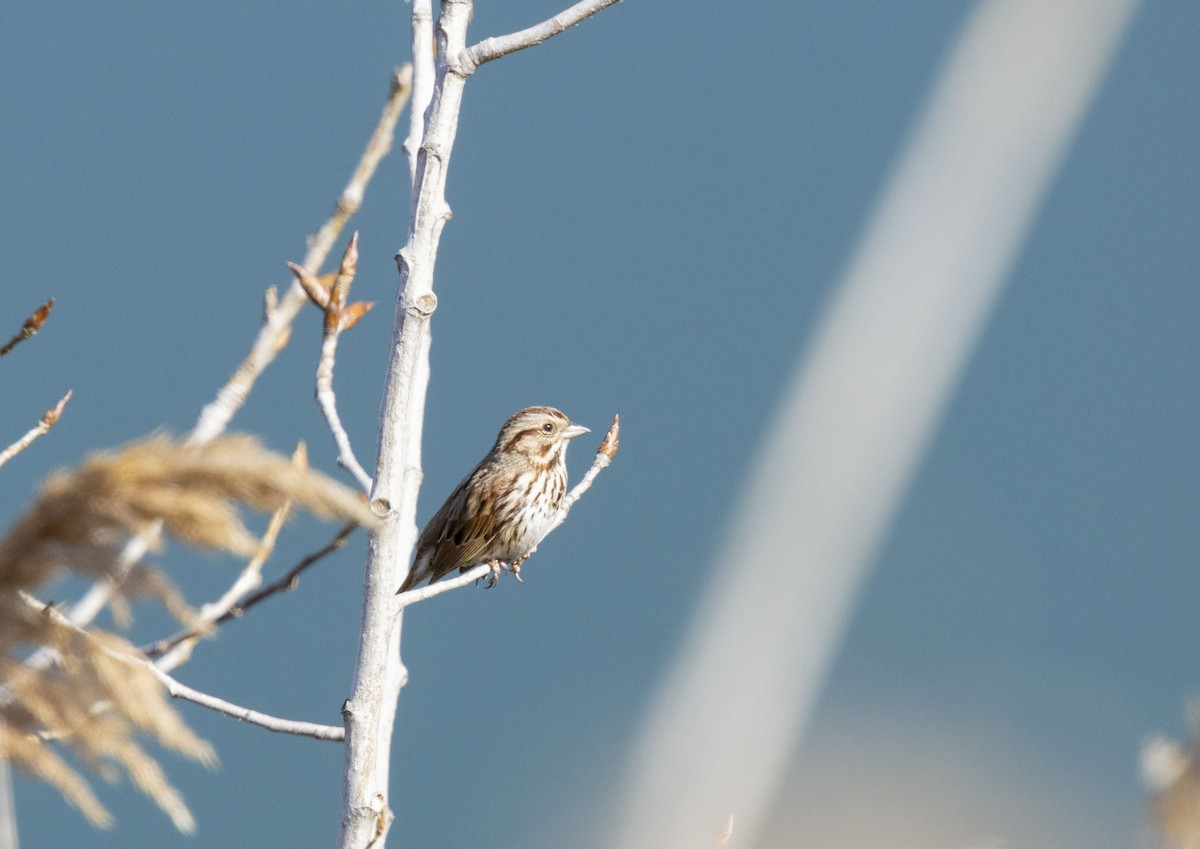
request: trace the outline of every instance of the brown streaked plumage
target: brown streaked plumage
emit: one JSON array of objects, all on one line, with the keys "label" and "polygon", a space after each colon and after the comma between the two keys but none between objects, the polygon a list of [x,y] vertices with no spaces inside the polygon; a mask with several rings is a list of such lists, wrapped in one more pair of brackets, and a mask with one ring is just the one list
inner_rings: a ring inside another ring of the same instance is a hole
[{"label": "brown streaked plumage", "polygon": [[519,569],[548,531],[566,492],[567,476],[565,457],[569,441],[589,429],[572,423],[565,415],[553,407],[537,406],[521,410],[506,421],[489,453],[457,487],[426,526],[418,540],[412,568],[398,592],[409,590],[424,580],[436,581],[456,569],[463,570],[485,563],[492,569],[489,586],[494,585],[501,571],[507,568],[519,577]]}]

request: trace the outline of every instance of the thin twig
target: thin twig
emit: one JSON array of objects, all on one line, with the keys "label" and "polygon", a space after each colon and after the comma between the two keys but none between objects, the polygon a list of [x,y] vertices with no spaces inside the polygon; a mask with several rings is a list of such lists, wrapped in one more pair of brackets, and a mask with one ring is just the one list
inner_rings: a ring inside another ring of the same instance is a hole
[{"label": "thin twig", "polygon": [[465,75],[471,74],[481,65],[511,53],[537,45],[581,22],[585,19],[614,4],[620,0],[582,0],[573,6],[540,23],[520,31],[506,35],[487,38],[468,48],[457,57],[456,70]]},{"label": "thin twig", "polygon": [[336,203],[333,215],[310,240],[304,263],[306,268],[319,269],[325,258],[332,249],[346,223],[361,205],[365,190],[379,163],[392,150],[395,127],[412,91],[413,69],[409,62],[393,72],[390,94],[376,127],[352,176]]},{"label": "thin twig", "polygon": [[[189,701],[227,715],[277,732],[312,737],[323,740],[340,741],[344,738],[344,730],[339,727],[283,719],[239,706],[202,692],[183,684],[159,668],[147,658],[131,652],[118,651],[111,648],[103,647],[104,654],[134,667],[143,667],[164,685],[169,695]],[[46,604],[23,590],[18,593],[26,604],[52,619],[56,623],[84,636],[91,637],[86,629],[76,625],[51,604]]]},{"label": "thin twig", "polygon": [[341,332],[354,326],[360,318],[374,307],[374,302],[347,303],[350,287],[355,276],[358,256],[358,232],[352,235],[344,252],[338,272],[331,277],[319,278],[307,268],[289,262],[290,268],[312,302],[324,312],[322,351],[317,367],[315,397],[329,427],[338,450],[337,462],[355,477],[364,493],[369,495],[372,485],[371,478],[358,462],[337,410],[336,395],[333,389],[333,376],[337,345]]},{"label": "thin twig", "polygon": [[[219,621],[248,593],[260,586],[262,581],[262,568],[275,546],[280,532],[292,508],[289,501],[274,512],[261,539],[257,550],[230,587],[215,601],[200,607],[197,624],[171,638],[161,641],[155,645],[169,644],[155,664],[160,670],[167,671],[174,669],[186,662],[190,657],[192,649],[200,637]],[[304,443],[300,443],[291,459],[296,466],[307,466],[307,459]]]},{"label": "thin twig", "polygon": [[[273,360],[289,333],[291,323],[307,299],[301,286],[294,282],[280,301],[270,310],[248,356],[218,393],[214,401],[205,406],[189,438],[193,443],[205,443],[221,433],[244,403],[256,379]],[[408,98],[411,86],[411,67],[406,65],[393,74],[391,91],[378,123],[350,180],[336,203],[332,215],[310,240],[302,266],[312,269],[320,269],[349,217],[358,209],[367,185],[382,158],[391,150],[396,122]]]},{"label": "thin twig", "polygon": [[315,723],[284,719],[243,707],[187,686],[158,668],[152,663],[147,662],[146,666],[164,686],[170,696],[188,701],[234,718],[275,732],[310,737],[320,740],[340,742],[345,738],[344,728]]},{"label": "thin twig", "polygon": [[[306,295],[298,283],[294,283],[281,300],[269,294],[263,324],[249,354],[213,400],[203,408],[188,440],[195,444],[204,444],[223,432],[234,415],[244,403],[255,381],[286,343],[293,320],[306,301]],[[395,125],[408,98],[411,86],[411,67],[406,65],[393,74],[390,93],[379,120],[349,181],[338,200],[332,215],[309,240],[303,266],[310,268],[320,268],[349,217],[357,207],[380,161],[391,149]],[[86,625],[102,610],[116,587],[111,578],[94,583],[85,594],[71,609],[71,620],[77,625]],[[130,539],[121,555],[122,566],[115,569],[113,574],[122,575],[144,556],[149,546],[141,536]],[[26,663],[44,666],[48,658],[39,650]]]},{"label": "thin twig", "polygon": [[558,510],[547,534],[561,525],[566,519],[571,509],[578,500],[590,487],[599,473],[609,466],[619,447],[620,433],[619,415],[614,415],[614,419],[601,444],[590,468],[581,480],[575,485],[564,499]]},{"label": "thin twig", "polygon": [[306,556],[274,582],[264,587],[234,607],[215,623],[220,624],[230,619],[240,617],[248,610],[271,596],[281,592],[289,592],[295,589],[300,574],[309,567],[344,546],[346,540],[353,531],[361,526],[351,523],[344,526],[332,540],[320,549]]},{"label": "thin twig", "polygon": [[6,355],[18,344],[30,338],[40,330],[51,312],[54,302],[54,298],[50,298],[23,322],[21,330],[0,348],[0,357]]},{"label": "thin twig", "polygon": [[[275,594],[291,591],[296,587],[300,574],[311,566],[343,547],[350,534],[360,526],[354,523],[349,523],[341,528],[335,537],[323,547],[305,556],[279,578],[233,605],[210,623],[213,626],[218,626],[232,619],[240,618],[245,612]],[[141,647],[141,651],[149,657],[156,658],[164,655],[181,642],[201,636],[197,629],[187,629],[149,645]]]},{"label": "thin twig", "polygon": [[19,439],[0,452],[0,467],[22,451],[38,438],[48,432],[58,421],[66,404],[69,400],[73,390],[69,390],[55,405],[42,416],[38,423]]},{"label": "thin twig", "polygon": [[329,427],[338,450],[337,463],[353,475],[365,495],[369,494],[372,487],[372,478],[363,468],[356,457],[349,438],[337,412],[336,397],[332,384],[336,350],[339,334],[335,332],[324,336],[317,372],[316,389],[316,399]]}]

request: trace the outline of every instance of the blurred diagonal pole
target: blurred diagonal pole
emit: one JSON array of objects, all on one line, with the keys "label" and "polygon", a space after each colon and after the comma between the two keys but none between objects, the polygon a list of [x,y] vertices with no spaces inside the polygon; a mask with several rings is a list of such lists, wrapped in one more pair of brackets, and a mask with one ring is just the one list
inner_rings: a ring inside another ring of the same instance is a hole
[{"label": "blurred diagonal pole", "polygon": [[855,595],[923,455],[1043,196],[1137,6],[1136,0],[983,0],[954,44],[922,116],[875,208],[827,313],[766,438],[716,568],[679,653],[641,728],[619,799],[615,849],[689,849],[710,845],[731,812],[738,821],[732,845],[751,848],[758,839],[845,629]]},{"label": "blurred diagonal pole", "polygon": [[14,801],[13,799],[10,768],[8,761],[0,761],[0,849],[18,849],[19,845]]}]

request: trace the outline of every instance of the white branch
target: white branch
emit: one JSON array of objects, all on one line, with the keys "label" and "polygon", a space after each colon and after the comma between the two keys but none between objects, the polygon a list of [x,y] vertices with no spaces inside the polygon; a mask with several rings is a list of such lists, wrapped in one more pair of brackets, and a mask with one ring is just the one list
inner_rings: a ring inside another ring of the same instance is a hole
[{"label": "white branch", "polygon": [[[207,443],[224,431],[234,414],[241,408],[258,377],[287,342],[292,321],[308,299],[300,284],[294,281],[284,296],[264,317],[264,323],[247,357],[218,393],[214,401],[205,406],[188,439],[195,444]],[[411,69],[407,65],[394,73],[390,95],[376,127],[353,174],[336,203],[333,214],[311,238],[302,265],[317,274],[350,216],[358,209],[366,187],[381,160],[391,150],[395,125],[407,100],[411,85]]]},{"label": "white branch", "polygon": [[164,686],[171,697],[182,699],[253,725],[275,732],[310,737],[320,740],[342,742],[346,732],[340,727],[280,718],[240,706],[194,689],[180,682],[148,661],[146,666]]},{"label": "white branch", "polygon": [[316,386],[315,397],[329,427],[338,450],[337,462],[354,476],[364,493],[369,494],[372,487],[372,479],[358,462],[347,434],[341,422],[337,410],[336,395],[333,389],[333,376],[337,344],[341,332],[335,329],[326,333],[323,339],[321,353],[316,374]]},{"label": "white branch", "polygon": [[413,63],[412,82],[413,91],[410,112],[409,131],[403,146],[409,166],[410,185],[416,181],[418,151],[425,134],[427,109],[432,99],[435,79],[435,69],[434,58],[436,45],[434,35],[432,7],[432,0],[412,0],[412,34],[411,39]]},{"label": "white branch", "polygon": [[471,584],[486,576],[492,571],[488,564],[481,564],[453,578],[444,579],[434,583],[417,587],[396,595],[398,611],[401,611],[410,605]]},{"label": "white branch", "polygon": [[[322,740],[339,741],[344,738],[344,730],[338,727],[283,719],[242,707],[194,689],[183,684],[165,672],[147,658],[138,654],[104,647],[103,651],[111,657],[130,666],[145,668],[159,681],[173,698],[180,698],[243,721],[278,732],[311,737]],[[85,629],[74,624],[52,605],[45,604],[27,592],[20,590],[19,595],[26,605],[49,617],[55,622],[77,633],[90,636]],[[98,704],[93,710],[104,709]]]},{"label": "white branch", "polygon": [[[269,295],[262,326],[249,354],[212,402],[204,407],[188,439],[192,444],[204,444],[222,433],[235,413],[244,403],[256,379],[286,344],[293,320],[308,299],[303,288],[294,281],[282,301]],[[411,66],[405,65],[393,75],[391,91],[376,127],[350,179],[338,200],[332,215],[310,239],[304,261],[304,267],[318,269],[323,263],[346,222],[357,208],[379,163],[392,147],[395,125],[411,91]],[[71,606],[68,618],[76,626],[85,627],[104,608],[119,582],[133,565],[140,561],[149,547],[145,536],[136,536],[127,542],[110,577],[94,582],[81,599]],[[24,663],[34,668],[44,668],[55,659],[44,647],[32,653]],[[156,526],[149,534],[159,533]]]},{"label": "white branch", "polygon": [[353,475],[364,492],[369,493],[372,487],[372,480],[357,460],[346,432],[340,420],[336,404],[336,397],[332,384],[336,348],[339,334],[334,333],[326,336],[323,341],[320,360],[318,365],[316,383],[316,398],[329,427],[338,450],[337,463]]},{"label": "white branch", "polygon": [[581,22],[585,19],[614,4],[620,0],[582,0],[573,6],[545,21],[515,33],[485,39],[458,55],[457,71],[469,76],[482,64],[512,53],[537,45]]},{"label": "white branch", "polygon": [[[393,341],[381,410],[377,467],[370,506],[382,521],[371,538],[365,572],[362,623],[352,691],[343,708],[346,731],[345,764],[339,849],[360,849],[385,842],[392,815],[387,803],[390,750],[397,696],[407,676],[399,655],[401,617],[394,591],[405,575],[417,537],[416,502],[421,479],[421,438],[429,374],[430,320],[438,302],[433,290],[434,271],[441,232],[451,213],[445,198],[446,175],[456,133],[464,86],[469,73],[461,65],[466,54],[466,31],[472,7],[471,0],[442,0],[437,28],[436,79],[415,158],[408,240],[397,256],[401,287],[395,310]],[[573,6],[550,31],[512,49],[538,42],[613,1]],[[414,20],[414,52],[418,58],[427,47],[419,42],[422,19]],[[480,49],[484,61],[504,54],[506,45],[492,50]],[[414,1],[414,15],[424,5]]]}]

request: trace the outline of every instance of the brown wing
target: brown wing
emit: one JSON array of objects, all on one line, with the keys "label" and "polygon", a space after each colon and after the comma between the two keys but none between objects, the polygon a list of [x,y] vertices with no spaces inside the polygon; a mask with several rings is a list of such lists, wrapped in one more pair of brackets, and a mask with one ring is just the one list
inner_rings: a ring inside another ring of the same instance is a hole
[{"label": "brown wing", "polygon": [[459,485],[427,525],[418,542],[418,552],[433,549],[429,579],[432,583],[452,571],[490,560],[497,532],[495,516],[490,506],[495,503],[491,493],[497,482],[493,471],[481,466]]}]

